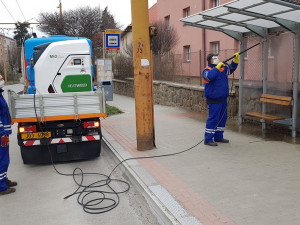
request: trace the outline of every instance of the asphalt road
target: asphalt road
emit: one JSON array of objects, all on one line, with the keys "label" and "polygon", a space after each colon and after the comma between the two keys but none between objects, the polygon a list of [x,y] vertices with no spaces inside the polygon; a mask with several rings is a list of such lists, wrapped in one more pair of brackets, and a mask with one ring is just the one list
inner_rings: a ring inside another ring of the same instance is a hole
[{"label": "asphalt road", "polygon": [[[78,188],[71,175],[67,176],[59,175],[51,164],[43,165],[24,165],[22,161],[16,135],[17,129],[16,123],[13,127],[13,133],[10,137],[10,151],[11,163],[9,167],[8,174],[9,179],[13,180],[18,182],[17,191],[11,195],[0,196],[0,225],[16,225],[21,224],[25,225],[46,224],[64,224],[62,225],[70,224],[74,225],[78,224],[82,224],[86,225],[91,224],[128,224],[133,225],[137,224],[141,225],[146,224],[159,224],[151,209],[142,195],[131,185],[130,190],[127,192],[119,195],[120,199],[118,206],[112,210],[108,212],[100,214],[91,214],[84,212],[83,207],[77,203],[77,194],[65,200],[64,197],[74,192]],[[75,168],[80,168],[87,173],[99,173],[109,175],[111,171],[115,166],[117,162],[113,160],[106,147],[102,146],[101,157],[91,160],[73,162],[57,164],[56,167],[59,172],[67,174],[72,174]],[[84,184],[87,185],[105,177],[98,175],[89,175],[84,177]],[[120,182],[112,182],[111,185],[115,191],[120,191],[126,189],[126,185]],[[126,180],[121,171],[117,170],[113,173],[112,178]],[[94,193],[86,199],[93,199],[101,197],[103,195],[98,193]],[[20,92],[21,85],[14,85],[6,87]],[[118,201],[116,195],[106,195],[108,197]],[[102,191],[107,191],[109,187],[103,187]],[[101,207],[108,206],[105,202]]]}]

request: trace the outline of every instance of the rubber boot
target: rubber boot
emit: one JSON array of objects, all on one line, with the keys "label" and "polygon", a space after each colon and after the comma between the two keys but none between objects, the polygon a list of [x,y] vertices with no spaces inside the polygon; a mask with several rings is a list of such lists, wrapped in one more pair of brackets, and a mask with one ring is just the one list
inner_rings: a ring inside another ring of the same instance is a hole
[{"label": "rubber boot", "polygon": [[2,191],[0,191],[0,196],[3,195],[14,193],[16,190],[15,188],[7,188],[6,190]]}]

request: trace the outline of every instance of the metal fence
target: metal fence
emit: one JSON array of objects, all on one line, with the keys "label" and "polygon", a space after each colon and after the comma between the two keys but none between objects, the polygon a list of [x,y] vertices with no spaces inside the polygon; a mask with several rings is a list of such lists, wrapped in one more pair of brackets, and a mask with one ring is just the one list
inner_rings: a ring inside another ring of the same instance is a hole
[{"label": "metal fence", "polygon": [[[176,54],[154,55],[153,58],[153,79],[155,80],[166,81],[189,84],[193,84],[202,85],[202,72],[207,65],[206,57],[210,52],[199,51],[197,52],[192,52],[187,60],[187,55],[181,54]],[[114,73],[114,77],[117,79],[124,79],[127,77],[133,77],[133,59],[129,56],[120,55],[120,56],[115,57],[113,65]],[[232,56],[235,52],[239,51],[236,49],[228,49],[219,51],[219,56],[222,61]]]}]

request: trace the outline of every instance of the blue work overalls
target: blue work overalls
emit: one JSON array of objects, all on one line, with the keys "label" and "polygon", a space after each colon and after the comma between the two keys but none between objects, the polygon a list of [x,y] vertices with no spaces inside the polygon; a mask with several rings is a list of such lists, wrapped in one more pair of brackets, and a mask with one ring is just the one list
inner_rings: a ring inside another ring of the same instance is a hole
[{"label": "blue work overalls", "polygon": [[214,65],[210,64],[205,69],[202,74],[204,80],[205,92],[205,97],[206,97],[209,111],[208,120],[207,118],[205,133],[205,142],[211,142],[221,140],[223,139],[223,135],[227,119],[227,98],[229,94],[228,75],[233,73],[236,69],[238,64],[233,62],[228,66],[226,66],[220,69],[220,72]]},{"label": "blue work overalls", "polygon": [[[1,88],[0,91],[0,137],[7,135],[7,136],[11,134],[12,133],[11,126],[11,120],[7,104],[3,96],[2,95],[3,90]],[[0,141],[0,191],[4,191],[8,188],[6,183],[7,173],[8,168],[10,160],[9,159],[9,146],[3,147],[1,145],[1,138]]]}]

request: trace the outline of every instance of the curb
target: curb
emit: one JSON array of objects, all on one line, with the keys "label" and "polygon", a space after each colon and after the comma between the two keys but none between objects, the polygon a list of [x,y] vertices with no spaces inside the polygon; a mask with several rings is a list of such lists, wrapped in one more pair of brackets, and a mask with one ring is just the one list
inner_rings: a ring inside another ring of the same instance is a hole
[{"label": "curb", "polygon": [[[121,170],[131,183],[144,197],[148,203],[154,214],[157,218],[160,224],[171,225],[171,224],[178,225],[203,225],[199,220],[186,211],[168,191],[156,181],[153,177],[144,167],[140,165],[138,161],[134,159],[125,162],[121,164],[119,170]],[[119,142],[116,140],[102,127],[102,142],[110,151],[108,152],[117,163],[119,163],[125,159],[132,158],[131,154],[121,146]]]},{"label": "curb", "polygon": [[[140,178],[127,162],[123,162],[119,167],[119,170],[123,171],[125,175],[125,177],[129,179],[130,182],[134,187],[136,189],[141,193],[148,203],[153,212],[158,219],[161,223],[161,224],[170,225],[174,224],[177,225],[181,225],[178,221],[171,213],[160,201],[156,196]],[[111,143],[108,142],[108,141],[103,134],[102,142],[110,151],[108,152],[110,156],[112,156],[113,160],[117,163],[119,163],[125,159],[114,149],[114,148]],[[136,162],[137,164],[136,160],[131,160]],[[103,127],[102,130],[104,130]]]}]

